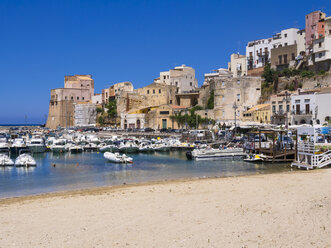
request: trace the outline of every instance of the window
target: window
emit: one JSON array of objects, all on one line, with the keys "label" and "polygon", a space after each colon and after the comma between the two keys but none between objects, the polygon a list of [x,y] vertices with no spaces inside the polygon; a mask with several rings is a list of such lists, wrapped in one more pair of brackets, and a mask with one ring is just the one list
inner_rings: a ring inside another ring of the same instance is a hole
[{"label": "window", "polygon": [[79,97],[77,97],[77,100],[79,100]]},{"label": "window", "polygon": [[151,91],[147,90],[147,94],[151,93],[149,92]]},{"label": "window", "polygon": [[329,33],[331,36],[331,30],[330,28]]},{"label": "window", "polygon": [[323,43],[319,42],[319,48],[321,48],[322,44]]},{"label": "window", "polygon": [[282,55],[279,55],[279,65],[283,64],[282,63]]},{"label": "window", "polygon": [[305,104],[306,103],[309,103],[310,101],[310,99],[304,99]]},{"label": "window", "polygon": [[285,39],[287,36],[287,34],[284,34]]},{"label": "window", "polygon": [[169,111],[160,111],[160,115],[168,115],[169,113]]},{"label": "window", "polygon": [[274,104],[272,107],[272,112],[275,113],[276,111],[276,106]]},{"label": "window", "polygon": [[167,75],[168,80],[169,79],[169,75]]},{"label": "window", "polygon": [[237,80],[237,84],[240,85],[240,80]]},{"label": "window", "polygon": [[290,105],[288,103],[286,106],[286,111],[289,112],[290,110]]},{"label": "window", "polygon": [[155,89],[153,89],[153,94],[155,94]]},{"label": "window", "polygon": [[161,94],[161,89],[159,89],[159,94]]},{"label": "window", "polygon": [[225,85],[225,82],[223,80],[222,82],[222,87],[226,86]]},{"label": "window", "polygon": [[176,86],[178,86],[178,82],[177,81],[175,82]]},{"label": "window", "polygon": [[65,96],[65,100],[67,100],[67,96]]},{"label": "window", "polygon": [[172,100],[170,100],[170,104],[172,104]]},{"label": "window", "polygon": [[190,86],[192,86],[192,82],[190,82]]},{"label": "window", "polygon": [[86,98],[82,97],[82,101],[83,100]]},{"label": "window", "polygon": [[71,96],[71,100],[73,100],[73,96]]},{"label": "window", "polygon": [[287,64],[287,55],[284,55],[284,64]]},{"label": "window", "polygon": [[322,56],[322,53],[319,53],[319,58],[322,58],[323,54]]},{"label": "window", "polygon": [[292,53],[292,60],[295,60],[295,55],[296,54]]},{"label": "window", "polygon": [[166,76],[162,77],[165,79],[166,79]]},{"label": "window", "polygon": [[279,105],[279,112],[282,112],[283,110],[283,105]]},{"label": "window", "polygon": [[237,100],[239,103],[240,99],[240,94],[237,94]]},{"label": "window", "polygon": [[300,103],[300,100],[295,100],[295,103]]}]

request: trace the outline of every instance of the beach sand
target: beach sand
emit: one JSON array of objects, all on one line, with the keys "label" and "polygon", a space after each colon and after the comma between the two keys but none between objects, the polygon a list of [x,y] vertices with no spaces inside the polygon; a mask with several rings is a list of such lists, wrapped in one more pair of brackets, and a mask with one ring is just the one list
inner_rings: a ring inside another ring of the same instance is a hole
[{"label": "beach sand", "polygon": [[187,180],[108,188],[104,188],[0,200],[0,247],[146,247],[314,247],[331,247],[331,169],[312,171],[304,171],[275,174],[196,180]]}]

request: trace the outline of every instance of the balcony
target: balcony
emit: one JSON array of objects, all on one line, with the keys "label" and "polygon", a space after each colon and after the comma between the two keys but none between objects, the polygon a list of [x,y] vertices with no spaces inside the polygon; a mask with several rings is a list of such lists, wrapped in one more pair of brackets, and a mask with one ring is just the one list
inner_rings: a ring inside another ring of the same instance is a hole
[{"label": "balcony", "polygon": [[312,111],[292,111],[291,114],[293,115],[304,116],[308,116],[312,115]]},{"label": "balcony", "polygon": [[259,52],[257,53],[258,57],[267,58],[269,57],[269,52],[267,51],[263,51],[265,52]]}]

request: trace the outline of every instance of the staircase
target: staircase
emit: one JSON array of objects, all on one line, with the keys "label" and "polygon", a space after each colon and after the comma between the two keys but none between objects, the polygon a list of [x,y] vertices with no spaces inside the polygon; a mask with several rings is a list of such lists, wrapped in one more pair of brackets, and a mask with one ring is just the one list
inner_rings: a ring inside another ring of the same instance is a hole
[{"label": "staircase", "polygon": [[328,150],[327,152],[317,155],[312,156],[312,166],[317,168],[321,168],[330,164],[331,164],[331,150]]}]

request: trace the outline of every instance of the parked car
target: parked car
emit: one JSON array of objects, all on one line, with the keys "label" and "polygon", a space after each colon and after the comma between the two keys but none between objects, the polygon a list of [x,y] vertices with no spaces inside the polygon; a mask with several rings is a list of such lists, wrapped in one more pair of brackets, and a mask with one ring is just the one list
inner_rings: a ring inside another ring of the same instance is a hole
[{"label": "parked car", "polygon": [[148,132],[155,132],[155,130],[151,128],[145,128],[145,130],[143,131]]}]

